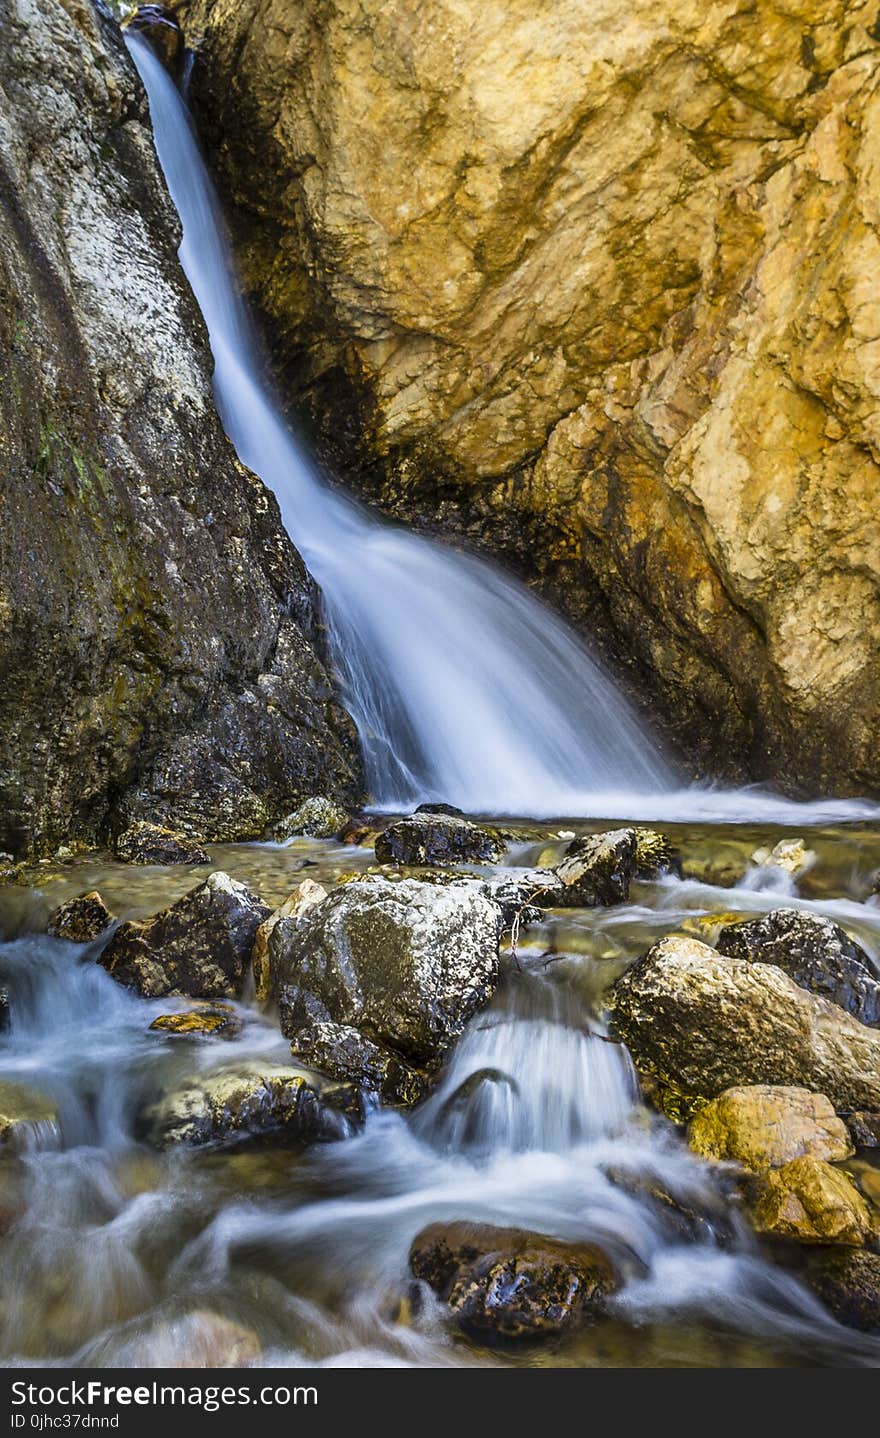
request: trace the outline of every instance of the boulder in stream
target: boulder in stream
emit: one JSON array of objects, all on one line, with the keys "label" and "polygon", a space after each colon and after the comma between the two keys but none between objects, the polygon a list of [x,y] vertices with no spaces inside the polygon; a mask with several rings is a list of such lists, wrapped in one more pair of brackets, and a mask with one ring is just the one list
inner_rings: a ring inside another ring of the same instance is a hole
[{"label": "boulder in stream", "polygon": [[200,1006],[158,1016],[149,1026],[151,1031],[178,1037],[214,1037],[233,1038],[241,1031],[242,1022],[231,1005],[219,1004],[208,1007]]},{"label": "boulder in stream", "polygon": [[880,1254],[859,1248],[817,1247],[807,1253],[799,1273],[839,1322],[858,1330],[875,1333],[880,1332]]},{"label": "boulder in stream", "polygon": [[326,1021],[313,1024],[299,1031],[290,1046],[294,1059],[340,1082],[354,1084],[366,1099],[377,1099],[386,1105],[406,1109],[415,1106],[426,1094],[428,1085],[425,1074],[407,1063],[390,1049],[371,1040],[354,1027]]},{"label": "boulder in stream", "polygon": [[619,979],[609,995],[616,1031],[627,1045],[637,1069],[653,1078],[657,1086],[657,1101],[672,1118],[689,1117],[701,1103],[733,1087],[756,1084],[793,1085],[827,1095],[836,1111],[880,1108],[880,1034],[855,1020],[835,1005],[804,990],[777,967],[724,956],[693,938],[670,936],[660,941]]},{"label": "boulder in stream", "polygon": [[410,1267],[415,1276],[427,1283],[445,1304],[463,1329],[484,1342],[546,1338],[560,1334],[601,1309],[604,1299],[616,1290],[620,1283],[613,1264],[601,1248],[591,1243],[566,1243],[547,1236],[509,1228],[456,1222],[433,1224],[417,1235],[410,1250]]},{"label": "boulder in stream", "polygon": [[52,936],[79,944],[92,943],[116,921],[97,890],[92,890],[75,898],[60,906],[51,915],[48,926],[48,933]]},{"label": "boulder in stream", "polygon": [[454,880],[447,884],[424,883],[409,879],[396,882],[377,876],[343,883],[321,901],[277,922],[267,940],[270,986],[279,1006],[283,1032],[292,1039],[311,1024],[329,1022],[353,1027],[417,1067],[437,1066],[471,1017],[490,997],[498,978],[499,914],[478,881]]},{"label": "boulder in stream", "polygon": [[691,1148],[702,1157],[718,1160],[734,1160],[755,1171],[777,1168],[805,1154],[828,1161],[845,1159],[854,1152],[847,1128],[825,1096],[796,1086],[753,1085],[730,1088],[700,1109],[690,1123],[689,1140]]},{"label": "boulder in stream", "polygon": [[315,838],[337,838],[350,822],[349,810],[330,796],[313,796],[304,800],[299,807],[274,825],[272,829],[272,839],[281,842],[299,836]]},{"label": "boulder in stream", "polygon": [[159,1098],[142,1113],[140,1127],[148,1139],[162,1149],[180,1144],[195,1145],[233,1141],[280,1130],[288,1138],[301,1143],[344,1136],[348,1128],[345,1112],[354,1112],[355,1092],[343,1085],[327,1083],[301,1068],[273,1063],[252,1061],[190,1077],[172,1091]]},{"label": "boulder in stream", "polygon": [[272,911],[244,885],[219,870],[169,908],[146,920],[125,922],[117,930],[98,960],[116,980],[148,997],[176,994],[202,998],[229,998],[240,994],[258,927]]},{"label": "boulder in stream", "polygon": [[123,862],[138,865],[202,865],[211,863],[210,857],[202,848],[185,834],[147,821],[137,821],[128,826],[116,839],[114,849],[116,857]]},{"label": "boulder in stream", "polygon": [[562,861],[556,866],[555,873],[563,886],[555,899],[562,906],[586,907],[608,906],[626,902],[629,896],[629,887],[638,870],[638,841],[635,829],[621,829],[576,839],[570,844]]},{"label": "boulder in stream", "polygon": [[837,1243],[859,1247],[876,1238],[877,1230],[869,1207],[845,1172],[808,1153],[763,1176],[752,1211],[752,1220],[757,1231],[769,1237],[790,1239],[805,1243]]},{"label": "boulder in stream", "polygon": [[880,984],[874,975],[870,959],[865,950],[838,925],[823,916],[791,908],[780,908],[758,918],[736,923],[722,929],[715,944],[720,953],[743,960],[775,965],[784,970],[800,986],[837,1004],[862,1023],[880,1027]]},{"label": "boulder in stream", "polygon": [[480,826],[461,816],[435,810],[419,812],[392,824],[375,839],[375,852],[378,863],[420,866],[465,863],[489,863],[498,861],[502,857],[505,847],[502,837],[495,831]]}]

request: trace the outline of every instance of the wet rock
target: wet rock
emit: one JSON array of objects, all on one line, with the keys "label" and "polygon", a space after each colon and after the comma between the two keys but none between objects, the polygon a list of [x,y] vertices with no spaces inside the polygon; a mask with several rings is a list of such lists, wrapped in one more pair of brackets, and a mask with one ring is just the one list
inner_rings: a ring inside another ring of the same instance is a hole
[{"label": "wet rock", "polygon": [[419,804],[414,811],[415,815],[424,814],[431,814],[444,815],[454,817],[465,817],[464,811],[453,805],[442,802],[431,801]]},{"label": "wet rock", "polygon": [[713,887],[734,888],[744,877],[747,867],[745,860],[739,854],[717,856],[692,856],[682,860],[681,870],[683,878]]},{"label": "wet rock", "polygon": [[476,882],[454,880],[447,884],[424,883],[409,879],[397,882],[377,877],[347,882],[301,913],[278,921],[268,939],[271,988],[279,1006],[283,1030],[290,1038],[313,1023],[329,1021],[352,1026],[419,1067],[437,1064],[473,1014],[488,1000],[498,979],[498,911]]},{"label": "wet rock", "polygon": [[864,1024],[880,1027],[880,984],[874,976],[868,955],[840,926],[821,916],[790,908],[780,908],[760,918],[737,923],[721,930],[716,946],[721,953],[743,960],[775,965],[784,970],[800,986],[837,1004]]},{"label": "wet rock", "polygon": [[847,1116],[847,1125],[854,1144],[857,1148],[873,1148],[880,1147],[880,1112],[855,1111]]},{"label": "wet rock", "polygon": [[378,836],[375,843],[376,858],[381,864],[433,865],[496,862],[504,853],[504,842],[497,832],[483,828],[462,817],[432,810],[415,814],[391,825]]},{"label": "wet rock", "polygon": [[423,1099],[428,1089],[427,1077],[387,1048],[372,1041],[354,1027],[327,1021],[316,1023],[299,1031],[290,1046],[293,1058],[337,1081],[355,1085],[368,1100],[377,1099],[386,1105],[405,1109],[413,1107]]},{"label": "wet rock", "polygon": [[756,1084],[793,1085],[826,1094],[836,1111],[880,1107],[880,1033],[857,1022],[835,1005],[804,990],[777,967],[723,956],[694,939],[674,936],[664,938],[618,980],[608,996],[617,1033],[627,1045],[638,1070],[651,1076],[658,1085],[658,1101],[673,1118],[689,1117],[701,1099],[714,1098],[729,1088]]},{"label": "wet rock", "polygon": [[211,863],[210,856],[197,844],[184,834],[144,821],[140,821],[131,825],[117,837],[114,849],[117,858],[126,863],[140,865],[199,865]]},{"label": "wet rock", "polygon": [[756,1231],[769,1236],[795,1240],[805,1243],[837,1243],[860,1247],[875,1237],[875,1228],[868,1205],[845,1173],[813,1155],[805,1155],[766,1173],[751,1213]]},{"label": "wet rock", "polygon": [[0,1146],[26,1144],[29,1140],[45,1134],[47,1130],[57,1125],[58,1117],[56,1105],[49,1097],[25,1085],[13,1082],[0,1081]]},{"label": "wet rock", "polygon": [[4,985],[0,985],[0,1034],[7,1032],[10,1027],[10,1010],[9,993],[8,988]]},{"label": "wet rock", "polygon": [[96,889],[67,902],[54,911],[49,920],[48,934],[78,944],[90,943],[95,940],[116,921]]},{"label": "wet rock", "polygon": [[176,994],[205,998],[235,997],[240,993],[259,924],[270,915],[270,908],[243,885],[219,870],[170,908],[144,921],[129,921],[119,927],[98,961],[121,983],[148,997]]},{"label": "wet rock", "polygon": [[740,1235],[737,1212],[742,1197],[735,1179],[724,1174],[711,1186],[682,1185],[674,1190],[658,1174],[642,1168],[629,1169],[619,1164],[610,1164],[604,1170],[610,1182],[634,1196],[649,1207],[672,1239],[690,1243],[712,1243],[727,1247],[735,1243]]},{"label": "wet rock", "polygon": [[165,1369],[235,1369],[258,1363],[262,1355],[262,1349],[258,1335],[251,1329],[209,1310],[195,1310],[179,1318],[159,1323],[145,1333],[127,1341],[122,1348],[121,1358],[124,1365]]},{"label": "wet rock", "polygon": [[815,864],[816,856],[814,852],[807,849],[803,839],[780,840],[772,849],[764,847],[756,849],[751,856],[751,863],[756,867],[769,870],[776,869],[795,878],[807,872]]},{"label": "wet rock", "polygon": [[259,1003],[265,1004],[271,996],[271,978],[269,962],[269,939],[274,928],[281,919],[294,917],[305,912],[311,906],[327,898],[327,890],[321,885],[311,880],[304,880],[283,903],[268,916],[258,927],[253,944],[251,959],[255,988],[255,995]]},{"label": "wet rock", "polygon": [[561,863],[556,866],[555,873],[563,885],[556,902],[565,906],[584,907],[608,906],[628,901],[630,883],[636,875],[638,867],[638,838],[635,829],[622,829],[576,839],[569,846]]},{"label": "wet rock", "polygon": [[355,1095],[345,1086],[324,1082],[311,1073],[296,1067],[270,1063],[251,1062],[192,1077],[145,1109],[139,1126],[150,1141],[163,1148],[180,1144],[197,1145],[231,1141],[279,1130],[288,1138],[301,1143],[340,1137],[348,1130],[344,1110],[351,1111]]},{"label": "wet rock", "polygon": [[562,883],[552,869],[520,872],[510,871],[491,876],[483,881],[483,890],[499,908],[502,927],[506,929],[516,922],[523,924],[537,923],[542,919],[545,908],[554,906],[562,890]]},{"label": "wet rock", "polygon": [[146,4],[138,7],[125,21],[125,25],[143,35],[168,70],[175,76],[179,75],[182,65],[184,53],[184,41],[178,24],[168,9],[158,4]]},{"label": "wet rock", "polygon": [[589,1315],[601,1310],[603,1300],[618,1288],[618,1278],[609,1257],[593,1244],[570,1244],[533,1233],[478,1224],[452,1223],[430,1225],[415,1238],[410,1251],[410,1267],[415,1276],[427,1283],[447,1306],[461,1327],[483,1341],[548,1338],[570,1329]]},{"label": "wet rock", "polygon": [[0,886],[24,886],[27,882],[23,865],[14,863],[12,855],[0,855]]},{"label": "wet rock", "polygon": [[335,838],[346,828],[350,821],[349,811],[333,799],[323,796],[315,796],[305,800],[298,808],[276,824],[272,830],[272,838],[282,842],[292,837],[301,836],[316,838]]},{"label": "wet rock", "polygon": [[860,1249],[830,1248],[817,1248],[807,1254],[800,1274],[839,1322],[863,1332],[880,1332],[880,1254]]},{"label": "wet rock", "polygon": [[636,828],[636,876],[643,879],[652,879],[674,872],[678,872],[680,868],[680,859],[670,840],[662,834],[653,830]]},{"label": "wet rock", "polygon": [[679,926],[680,933],[696,938],[710,947],[714,947],[718,936],[721,931],[732,923],[739,923],[743,915],[735,912],[726,912],[715,914],[697,915],[684,920]]},{"label": "wet rock", "polygon": [[157,1017],[150,1025],[150,1029],[163,1033],[182,1036],[210,1036],[219,1035],[225,1038],[235,1037],[241,1030],[242,1022],[231,1007],[224,1005],[194,1008]]},{"label": "wet rock", "polygon": [[755,1171],[777,1168],[805,1154],[824,1160],[841,1160],[853,1153],[847,1128],[826,1097],[795,1086],[754,1085],[729,1089],[710,1102],[696,1114],[691,1122],[688,1135],[691,1148],[702,1157],[718,1160],[734,1160]]}]

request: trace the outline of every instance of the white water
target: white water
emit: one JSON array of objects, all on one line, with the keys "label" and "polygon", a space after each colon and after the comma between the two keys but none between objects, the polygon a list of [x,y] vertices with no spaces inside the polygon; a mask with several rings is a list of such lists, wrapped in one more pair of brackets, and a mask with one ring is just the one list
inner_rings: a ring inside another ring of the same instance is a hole
[{"label": "white water", "polygon": [[587,647],[526,588],[487,563],[375,520],[352,500],[325,486],[291,433],[261,373],[248,314],[239,295],[219,208],[183,98],[143,37],[128,30],[126,41],[147,90],[157,152],[184,229],[180,257],[208,327],[215,364],[214,384],[218,408],[240,458],[266,482],[278,499],[285,525],[322,592],[332,651],[347,707],[358,726],[371,795],[377,807],[399,811],[421,800],[446,800],[471,813],[613,817],[693,817],[802,823],[875,816],[879,806],[853,800],[800,806],[754,791],[739,794],[680,788],[673,770]]}]

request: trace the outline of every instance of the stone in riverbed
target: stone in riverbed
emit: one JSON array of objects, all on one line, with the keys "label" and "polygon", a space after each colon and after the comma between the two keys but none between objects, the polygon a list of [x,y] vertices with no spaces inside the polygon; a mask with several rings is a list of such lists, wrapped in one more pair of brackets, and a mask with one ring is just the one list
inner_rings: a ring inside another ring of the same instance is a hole
[{"label": "stone in riverbed", "polygon": [[835,1003],[865,1025],[880,1026],[880,984],[874,976],[868,955],[840,926],[821,916],[791,908],[780,908],[759,918],[736,923],[721,930],[715,947],[723,954],[752,962],[775,965],[785,971],[800,986]]},{"label": "stone in riverbed", "polygon": [[585,907],[608,906],[626,902],[629,896],[629,886],[638,869],[638,841],[635,829],[622,829],[576,839],[570,844],[563,859],[554,871],[562,886],[556,898],[557,904],[564,906]]},{"label": "stone in riverbed", "polygon": [[755,1171],[777,1168],[805,1154],[824,1160],[841,1160],[853,1153],[847,1128],[826,1097],[795,1086],[754,1085],[728,1089],[701,1109],[692,1120],[689,1131],[689,1146],[702,1157],[720,1160],[734,1160]]},{"label": "stone in riverbed", "polygon": [[435,810],[418,812],[391,825],[377,837],[374,848],[377,861],[383,864],[398,864],[418,866],[463,863],[491,863],[501,859],[505,848],[504,841],[496,831],[483,828],[465,818]]},{"label": "stone in riverbed", "polygon": [[165,866],[178,865],[202,865],[211,863],[210,857],[202,848],[185,834],[145,821],[137,821],[128,826],[116,839],[114,849],[117,859],[128,864]]},{"label": "stone in riverbed", "polygon": [[339,1082],[354,1084],[364,1096],[377,1098],[384,1104],[401,1108],[411,1108],[421,1101],[427,1091],[427,1078],[389,1049],[372,1041],[354,1027],[330,1022],[319,1022],[299,1031],[291,1045],[293,1058]]},{"label": "stone in riverbed", "polygon": [[805,1155],[767,1173],[762,1180],[752,1212],[753,1223],[759,1233],[778,1238],[792,1239],[805,1243],[836,1243],[861,1247],[877,1235],[868,1205],[845,1173],[813,1155]]},{"label": "stone in riverbed", "polygon": [[751,865],[766,870],[778,870],[793,877],[797,877],[807,872],[815,863],[817,854],[807,849],[802,839],[780,840],[772,849],[760,847],[751,854]]},{"label": "stone in riverbed", "polygon": [[306,879],[259,925],[255,936],[251,957],[256,999],[263,1005],[269,1000],[271,992],[271,978],[269,964],[269,937],[280,919],[293,917],[302,913],[311,905],[319,902],[327,897],[327,891],[319,883]]},{"label": "stone in riverbed", "polygon": [[658,1101],[671,1118],[689,1117],[701,1100],[714,1098],[729,1088],[753,1084],[794,1085],[825,1094],[837,1111],[880,1108],[880,1035],[828,1001],[806,992],[777,967],[723,956],[695,940],[671,935],[658,943],[617,981],[609,996],[617,1033],[627,1045],[637,1069],[658,1081]]},{"label": "stone in riverbed", "polygon": [[220,870],[168,909],[146,920],[127,922],[120,926],[98,960],[116,980],[149,998],[175,994],[204,998],[227,998],[239,995],[258,927],[271,911],[255,894]]},{"label": "stone in riverbed", "polygon": [[56,1105],[49,1097],[25,1085],[13,1082],[0,1081],[0,1147],[12,1144],[26,1143],[29,1137],[33,1137],[50,1127],[55,1128],[58,1120]]},{"label": "stone in riverbed", "polygon": [[325,796],[314,796],[307,799],[295,810],[273,826],[272,835],[273,840],[282,842],[293,837],[302,836],[314,838],[335,838],[346,828],[350,821],[349,811],[333,799]]},{"label": "stone in riverbed", "polygon": [[233,1141],[278,1130],[300,1143],[341,1137],[348,1130],[344,1110],[352,1110],[356,1095],[344,1085],[324,1083],[300,1068],[270,1063],[251,1062],[192,1077],[172,1092],[161,1097],[144,1111],[140,1125],[151,1142],[163,1148],[180,1144],[195,1145]]},{"label": "stone in riverbed", "polygon": [[108,929],[115,921],[98,891],[94,889],[67,902],[54,911],[49,920],[48,933],[52,936],[79,944],[92,942]]},{"label": "stone in riverbed", "polygon": [[217,1035],[227,1038],[235,1037],[242,1029],[241,1021],[229,1005],[218,1005],[211,1007],[199,1007],[159,1016],[150,1025],[150,1030],[180,1036],[202,1036],[207,1037]]},{"label": "stone in riverbed", "polygon": [[857,1148],[873,1148],[880,1147],[880,1112],[854,1111],[847,1116],[847,1123],[853,1142]]},{"label": "stone in riverbed", "polygon": [[178,1318],[160,1322],[143,1334],[137,1334],[125,1342],[121,1350],[122,1364],[140,1368],[209,1369],[235,1369],[257,1363],[263,1353],[257,1332],[210,1310],[194,1310]]},{"label": "stone in riverbed", "polygon": [[369,1038],[394,1050],[415,1067],[436,1067],[469,1020],[490,997],[498,978],[499,915],[478,880],[454,880],[446,885],[373,877],[345,883],[303,912],[280,920],[269,935],[268,956],[271,991],[278,1003],[283,1031],[291,1039],[311,1024],[329,1021],[357,1028]]},{"label": "stone in riverbed", "polygon": [[606,1254],[594,1244],[569,1244],[550,1237],[514,1229],[462,1222],[433,1224],[417,1235],[409,1252],[412,1274],[427,1283],[447,1306],[461,1327],[483,1341],[547,1338],[559,1334],[601,1309],[603,1300],[619,1287],[618,1275]]},{"label": "stone in riverbed", "polygon": [[880,1332],[880,1254],[861,1249],[831,1248],[817,1248],[806,1254],[804,1266],[800,1274],[839,1322],[858,1330],[868,1332]]}]

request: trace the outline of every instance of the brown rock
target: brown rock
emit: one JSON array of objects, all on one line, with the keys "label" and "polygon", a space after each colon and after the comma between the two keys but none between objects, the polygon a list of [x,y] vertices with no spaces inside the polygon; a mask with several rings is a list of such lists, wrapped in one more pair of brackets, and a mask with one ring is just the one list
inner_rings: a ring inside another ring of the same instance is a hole
[{"label": "brown rock", "polygon": [[867,1204],[844,1172],[808,1154],[766,1174],[753,1209],[753,1221],[757,1231],[769,1236],[797,1240],[804,1243],[837,1243],[860,1247],[875,1236],[875,1227]]},{"label": "brown rock", "polygon": [[841,1160],[853,1153],[846,1125],[837,1116],[828,1098],[805,1089],[791,1086],[756,1085],[729,1089],[703,1107],[691,1121],[688,1138],[691,1148],[703,1157],[719,1160],[735,1160],[756,1171],[778,1168],[805,1154],[824,1160]]},{"label": "brown rock", "polygon": [[114,918],[96,889],[69,901],[55,910],[49,920],[48,933],[53,936],[80,944],[88,943],[99,937],[114,922]]},{"label": "brown rock", "polygon": [[203,1036],[212,1036],[218,1034],[225,1038],[235,1037],[241,1029],[242,1025],[233,1009],[225,1004],[208,1008],[196,1008],[159,1016],[150,1025],[150,1029],[168,1034],[186,1036],[198,1035]]},{"label": "brown rock", "polygon": [[197,844],[185,835],[145,821],[141,821],[133,824],[120,834],[115,843],[115,854],[122,862],[141,865],[199,865],[211,863],[210,856]]}]

